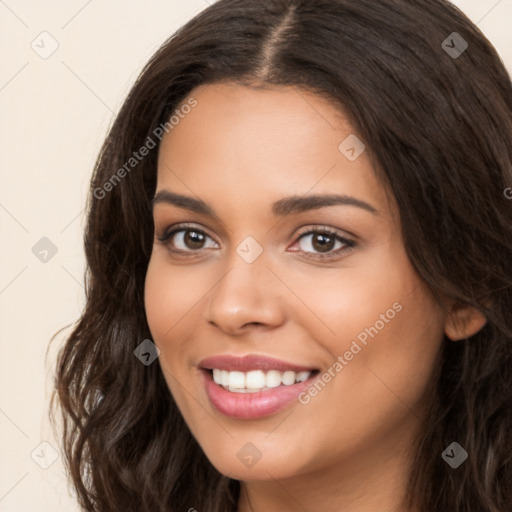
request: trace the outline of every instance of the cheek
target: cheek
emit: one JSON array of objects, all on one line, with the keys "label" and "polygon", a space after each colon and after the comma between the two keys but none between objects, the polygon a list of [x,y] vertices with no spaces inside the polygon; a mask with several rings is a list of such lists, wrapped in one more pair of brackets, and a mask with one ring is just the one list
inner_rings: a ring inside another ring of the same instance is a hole
[{"label": "cheek", "polygon": [[188,271],[181,267],[169,265],[163,253],[156,253],[150,261],[145,281],[144,298],[146,316],[153,340],[160,350],[159,364],[170,391],[185,415],[187,407],[187,394],[183,392],[183,383],[187,382],[187,389],[192,385],[187,375],[188,367],[185,363],[190,355],[187,351],[189,344],[187,338],[194,336],[193,327],[198,324],[194,316],[194,307],[209,288],[204,285],[204,275],[200,277],[196,273]]},{"label": "cheek", "polygon": [[[305,445],[305,457],[310,463],[314,460],[320,465],[372,445],[391,432],[407,432],[406,426],[416,425],[426,403],[425,393],[431,380],[443,335],[443,321],[438,307],[427,288],[408,265],[395,268],[389,266],[387,271],[358,277],[355,272],[350,276],[329,279],[324,282],[330,289],[316,288],[308,293],[308,303],[335,334],[329,333],[315,339],[331,355],[333,363],[324,374],[326,382],[303,399],[305,404],[294,417],[296,421],[303,424],[310,422],[315,432],[315,439],[310,452]],[[318,320],[309,320],[307,327],[310,333],[318,333]],[[326,447],[320,439],[331,439],[339,448]],[[333,431],[333,424],[341,427]]]},{"label": "cheek", "polygon": [[162,342],[166,339],[170,339],[182,322],[187,322],[187,318],[200,298],[205,294],[208,289],[204,275],[188,270],[184,267],[170,265],[165,259],[165,255],[159,254],[153,256],[149,263],[145,281],[144,300],[147,319],[152,334],[156,340]]},{"label": "cheek", "polygon": [[427,286],[416,273],[403,252],[388,253],[370,263],[361,266],[362,270],[350,268],[333,271],[331,275],[324,274],[312,284],[311,280],[302,279],[295,290],[297,294],[307,297],[307,304],[316,315],[306,314],[301,316],[302,328],[315,335],[315,339],[338,365],[330,370],[335,376],[344,375],[327,384],[342,403],[354,408],[364,407],[376,411],[387,403],[387,398],[413,405],[422,399],[424,391],[430,380],[443,336],[444,319],[440,309]]},{"label": "cheek", "polygon": [[[442,320],[429,290],[415,271],[403,251],[391,251],[388,245],[369,252],[357,259],[357,265],[328,269],[313,269],[308,273],[300,272],[296,269],[287,271],[283,280],[293,283],[293,291],[307,307],[297,307],[294,311],[290,311],[294,322],[299,321],[305,330],[316,334],[315,339],[327,348],[332,355],[341,353],[349,349],[352,341],[357,338],[363,343],[374,337],[376,329],[380,338],[393,331],[402,331],[401,340],[405,335],[413,336],[417,333],[435,325],[439,327]],[[296,303],[291,296],[290,303]]]},{"label": "cheek", "polygon": [[[179,379],[179,372],[183,370],[183,362],[185,355],[182,351],[187,343],[180,344],[173,342],[177,337],[177,333],[184,335],[183,326],[187,326],[188,317],[199,296],[194,282],[190,277],[184,278],[183,271],[176,267],[174,271],[160,254],[150,260],[145,282],[144,297],[146,316],[149,328],[154,342],[160,350],[159,362],[166,380],[171,391],[174,391],[172,375]],[[171,363],[174,361],[181,361],[181,367]],[[169,357],[171,353],[174,357]]]}]

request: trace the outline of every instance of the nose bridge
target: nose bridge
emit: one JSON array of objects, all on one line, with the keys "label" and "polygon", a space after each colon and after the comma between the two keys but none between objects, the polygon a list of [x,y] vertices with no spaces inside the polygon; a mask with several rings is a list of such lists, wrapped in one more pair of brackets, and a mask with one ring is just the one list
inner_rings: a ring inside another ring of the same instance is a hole
[{"label": "nose bridge", "polygon": [[253,242],[245,240],[232,249],[227,259],[226,266],[227,271],[213,291],[217,299],[228,300],[234,302],[240,301],[240,306],[246,303],[257,303],[260,297],[269,299],[270,286],[269,278],[272,274],[267,267],[268,263],[262,245],[259,252]]},{"label": "nose bridge", "polygon": [[269,278],[272,274],[267,267],[270,261],[268,249],[264,247],[264,242],[260,236],[260,242],[251,234],[240,239],[238,243],[233,245],[226,257],[226,268],[229,272],[221,282],[226,281],[224,284],[234,290],[241,289],[242,291],[249,287],[258,293],[259,284],[264,283],[269,284]]},{"label": "nose bridge", "polygon": [[221,279],[214,287],[211,292],[206,313],[209,321],[227,330],[234,331],[247,323],[272,324],[280,321],[281,311],[277,301],[277,296],[275,291],[278,281],[268,268],[269,260],[263,247],[252,237],[247,237],[230,251],[226,264],[226,271]]}]

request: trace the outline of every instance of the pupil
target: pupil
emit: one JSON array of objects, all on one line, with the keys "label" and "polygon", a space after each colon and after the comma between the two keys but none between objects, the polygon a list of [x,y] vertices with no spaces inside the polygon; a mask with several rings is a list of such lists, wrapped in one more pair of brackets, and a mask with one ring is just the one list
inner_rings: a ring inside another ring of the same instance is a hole
[{"label": "pupil", "polygon": [[191,245],[193,249],[194,248],[200,248],[201,245],[203,241],[203,237],[202,234],[192,231],[188,231],[187,234],[186,239],[187,245]]},{"label": "pupil", "polygon": [[[325,234],[319,234],[314,237],[313,241],[313,245],[315,249],[315,250],[319,250],[321,252],[328,252],[332,247],[333,237],[329,235]],[[320,245],[317,246],[316,242],[318,241],[321,240]],[[326,240],[330,241],[331,243],[326,242]]]}]

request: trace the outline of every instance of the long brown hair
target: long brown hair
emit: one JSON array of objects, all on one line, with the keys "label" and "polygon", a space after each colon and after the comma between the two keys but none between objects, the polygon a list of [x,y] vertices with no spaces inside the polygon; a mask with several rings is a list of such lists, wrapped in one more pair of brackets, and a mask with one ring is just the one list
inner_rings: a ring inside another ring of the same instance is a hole
[{"label": "long brown hair", "polygon": [[[158,364],[144,366],[134,355],[135,347],[151,336],[145,314],[143,296],[145,276],[153,245],[152,199],[156,184],[156,166],[160,129],[196,86],[227,80],[251,86],[289,85],[320,94],[342,109],[364,141],[376,172],[398,203],[405,246],[412,264],[435,294],[443,294],[480,309],[488,320],[483,329],[470,339],[456,343],[444,341],[433,386],[434,399],[419,441],[407,493],[408,503],[422,511],[499,512],[512,509],[512,202],[506,192],[512,185],[512,90],[510,77],[493,46],[456,6],[441,0],[220,0],[199,14],[165,42],[145,66],[117,116],[98,157],[91,182],[84,242],[87,264],[85,309],[59,353],[52,409],[57,398],[62,414],[62,439],[67,465],[81,505],[90,512],[171,511],[235,512],[241,483],[220,474],[210,463],[188,429],[170,393]],[[468,452],[468,460],[455,470],[440,455],[454,440]],[[147,144],[150,136],[157,146],[135,165],[126,166],[135,151]]]}]

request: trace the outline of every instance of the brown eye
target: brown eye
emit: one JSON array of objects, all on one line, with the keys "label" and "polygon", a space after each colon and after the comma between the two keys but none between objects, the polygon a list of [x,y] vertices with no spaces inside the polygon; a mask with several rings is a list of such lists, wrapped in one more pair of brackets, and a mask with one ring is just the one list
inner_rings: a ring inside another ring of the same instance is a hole
[{"label": "brown eye", "polygon": [[312,243],[312,247],[316,250],[320,252],[329,252],[334,247],[335,243],[335,238],[330,235],[321,233],[313,234]]},{"label": "brown eye", "polygon": [[[176,252],[194,252],[202,249],[207,248],[206,243],[208,239],[214,241],[207,234],[200,230],[195,228],[183,228],[177,229],[167,233],[162,237],[158,240],[167,245],[173,246],[170,249]],[[215,242],[213,246],[215,248]]]},{"label": "brown eye", "polygon": [[205,238],[203,234],[197,231],[186,230],[184,236],[182,237],[182,241],[184,245],[191,249],[199,249],[203,246]]},{"label": "brown eye", "polygon": [[346,251],[352,249],[356,245],[353,241],[346,239],[336,232],[324,228],[322,229],[311,229],[307,232],[300,235],[297,242],[300,251],[305,253],[306,257],[314,259],[322,259],[339,256]]}]

